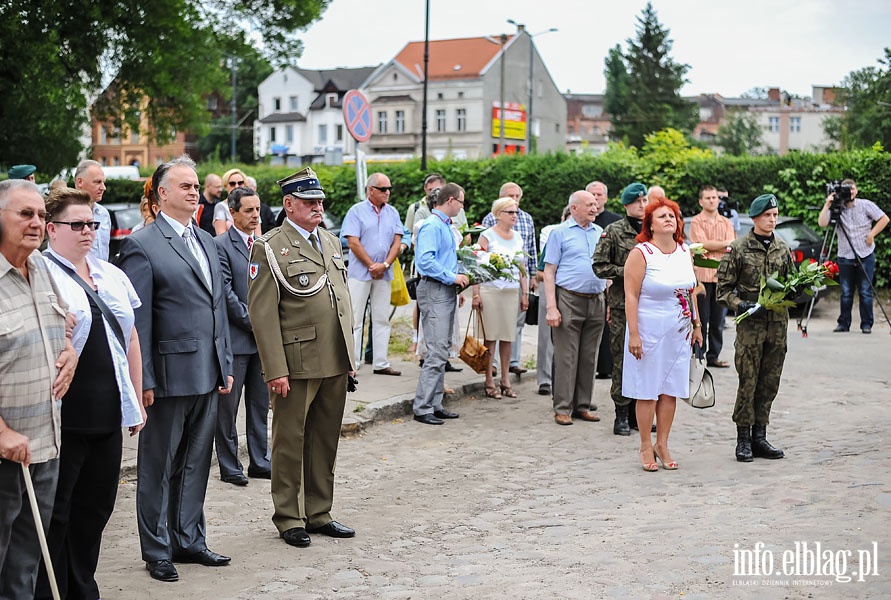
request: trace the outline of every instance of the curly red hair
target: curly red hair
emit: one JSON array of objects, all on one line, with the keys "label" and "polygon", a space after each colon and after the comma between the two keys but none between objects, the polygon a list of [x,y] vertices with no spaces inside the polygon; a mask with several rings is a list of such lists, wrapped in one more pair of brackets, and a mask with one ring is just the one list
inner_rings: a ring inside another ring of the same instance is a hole
[{"label": "curly red hair", "polygon": [[684,243],[685,239],[684,230],[684,222],[681,216],[679,205],[675,202],[664,197],[658,197],[651,200],[646,207],[644,216],[642,222],[641,232],[636,237],[636,242],[648,242],[652,240],[652,229],[653,215],[657,209],[664,207],[668,208],[674,213],[677,224],[678,225],[673,237],[676,242],[680,244]]}]

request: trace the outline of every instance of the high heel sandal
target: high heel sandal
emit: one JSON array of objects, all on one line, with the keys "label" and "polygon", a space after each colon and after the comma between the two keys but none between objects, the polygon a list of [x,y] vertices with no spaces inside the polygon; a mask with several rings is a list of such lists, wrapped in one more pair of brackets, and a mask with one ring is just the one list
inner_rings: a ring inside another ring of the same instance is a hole
[{"label": "high heel sandal", "polygon": [[660,457],[659,453],[655,451],[654,447],[654,455],[657,460],[661,462],[664,469],[669,470],[677,470],[680,465],[676,462],[671,460],[667,461],[667,462]]},{"label": "high heel sandal", "polygon": [[502,396],[497,387],[493,386],[485,386],[485,396],[489,398],[496,399],[502,399]]},{"label": "high heel sandal", "polygon": [[652,450],[655,453],[654,449],[651,448],[647,449],[641,449],[639,452],[641,461],[641,465],[643,470],[649,472],[653,472],[658,471],[658,464],[654,461],[649,463],[645,462],[644,453],[648,452]]},{"label": "high heel sandal", "polygon": [[510,398],[518,398],[517,394],[513,391],[511,386],[509,385],[506,386],[500,383],[501,394],[505,397]]}]

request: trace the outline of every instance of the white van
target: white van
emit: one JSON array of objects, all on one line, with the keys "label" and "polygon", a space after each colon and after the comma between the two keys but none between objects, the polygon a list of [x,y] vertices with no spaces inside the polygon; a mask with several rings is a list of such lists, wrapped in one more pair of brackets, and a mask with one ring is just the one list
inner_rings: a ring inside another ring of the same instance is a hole
[{"label": "white van", "polygon": [[141,179],[138,167],[131,165],[126,165],[124,166],[103,166],[102,169],[105,175],[106,179],[123,179],[135,181],[141,180]]}]

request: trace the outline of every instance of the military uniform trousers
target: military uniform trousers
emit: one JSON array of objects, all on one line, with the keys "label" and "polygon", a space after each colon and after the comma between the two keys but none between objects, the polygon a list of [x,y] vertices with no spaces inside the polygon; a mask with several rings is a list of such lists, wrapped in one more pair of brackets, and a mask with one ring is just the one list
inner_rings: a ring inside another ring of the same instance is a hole
[{"label": "military uniform trousers", "polygon": [[567,414],[588,411],[591,405],[599,344],[604,330],[605,304],[604,293],[596,294],[589,298],[574,294],[556,286],[556,299],[561,318],[560,326],[552,329],[554,352],[554,370],[553,403],[555,414]]},{"label": "military uniform trousers", "polygon": [[[609,331],[610,341],[610,350],[613,358],[611,378],[611,387],[610,392],[611,398],[616,406],[630,406],[633,400],[622,395],[622,382],[626,319],[625,311],[611,306],[610,311]],[[634,416],[633,410],[630,416]]]},{"label": "military uniform trousers", "polygon": [[271,489],[274,508],[273,522],[280,533],[296,527],[318,528],[332,521],[330,514],[333,501],[335,462],[346,397],[347,373],[315,379],[289,379],[290,390],[285,398],[278,394],[272,394],[272,424]]},{"label": "military uniform trousers", "polygon": [[768,425],[772,403],[777,394],[787,348],[787,320],[768,320],[757,317],[750,317],[737,326],[735,345],[735,365],[739,378],[737,397],[732,418],[737,425]]}]

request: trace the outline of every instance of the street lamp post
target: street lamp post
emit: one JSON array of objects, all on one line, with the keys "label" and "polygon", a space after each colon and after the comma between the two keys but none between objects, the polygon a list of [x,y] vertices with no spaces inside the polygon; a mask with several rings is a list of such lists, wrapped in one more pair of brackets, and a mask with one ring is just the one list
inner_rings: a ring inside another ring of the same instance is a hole
[{"label": "street lamp post", "polygon": [[526,139],[527,154],[532,153],[533,149],[532,145],[533,135],[532,131],[533,117],[534,87],[534,37],[548,33],[557,32],[558,28],[553,28],[534,34],[530,34],[524,25],[518,23],[512,19],[508,19],[507,22],[516,26],[519,32],[525,31],[529,37],[529,63],[528,86],[527,128],[527,141]]}]

